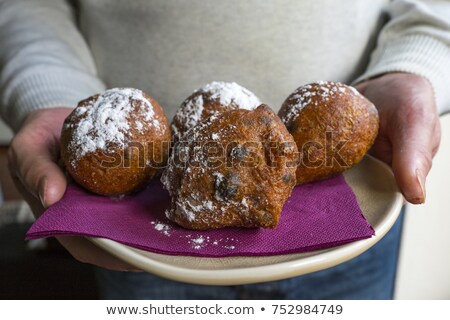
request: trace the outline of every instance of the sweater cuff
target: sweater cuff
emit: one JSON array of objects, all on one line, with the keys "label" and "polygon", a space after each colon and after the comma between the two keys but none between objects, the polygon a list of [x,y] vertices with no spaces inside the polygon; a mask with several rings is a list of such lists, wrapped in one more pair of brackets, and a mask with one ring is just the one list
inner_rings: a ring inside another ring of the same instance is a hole
[{"label": "sweater cuff", "polygon": [[371,78],[385,73],[394,72],[403,72],[410,73],[422,76],[430,82],[433,88],[436,101],[436,105],[440,114],[450,110],[450,93],[448,79],[450,79],[450,47],[439,41],[431,37],[423,35],[410,35],[396,39],[391,39],[376,49],[372,54],[370,63],[365,73],[353,82],[358,83]]},{"label": "sweater cuff", "polygon": [[2,103],[5,107],[3,117],[10,127],[16,132],[19,130],[22,123],[27,115],[32,111],[40,109],[56,107],[76,107],[78,102],[90,96],[101,92],[105,90],[105,86],[99,79],[92,75],[72,70],[68,71],[54,70],[48,70],[44,73],[40,72],[28,74],[26,77],[19,77],[21,81],[16,84],[11,83],[9,92],[5,90]]}]

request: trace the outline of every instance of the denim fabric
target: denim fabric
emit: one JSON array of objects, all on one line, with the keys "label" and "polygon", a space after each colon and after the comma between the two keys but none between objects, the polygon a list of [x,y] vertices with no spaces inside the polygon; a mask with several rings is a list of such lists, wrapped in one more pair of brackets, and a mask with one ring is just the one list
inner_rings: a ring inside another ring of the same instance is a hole
[{"label": "denim fabric", "polygon": [[385,237],[368,251],[349,261],[329,269],[289,279],[265,283],[235,286],[205,286],[180,283],[144,273],[134,273],[116,272],[98,268],[97,277],[102,299],[392,299],[397,265],[403,219],[403,212],[393,227]]}]

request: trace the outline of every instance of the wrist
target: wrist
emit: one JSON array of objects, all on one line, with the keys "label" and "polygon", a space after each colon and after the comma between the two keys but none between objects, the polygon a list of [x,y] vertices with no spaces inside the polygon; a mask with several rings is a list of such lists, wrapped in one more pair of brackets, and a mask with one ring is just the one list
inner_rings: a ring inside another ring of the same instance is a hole
[{"label": "wrist", "polygon": [[414,90],[430,91],[434,97],[434,92],[433,87],[430,81],[426,78],[422,76],[413,73],[403,72],[387,72],[370,78],[362,81],[354,85],[364,95],[368,87],[374,85],[381,84],[387,88],[391,85],[395,85],[396,88],[400,82],[402,84],[406,87],[410,87],[413,91]]}]

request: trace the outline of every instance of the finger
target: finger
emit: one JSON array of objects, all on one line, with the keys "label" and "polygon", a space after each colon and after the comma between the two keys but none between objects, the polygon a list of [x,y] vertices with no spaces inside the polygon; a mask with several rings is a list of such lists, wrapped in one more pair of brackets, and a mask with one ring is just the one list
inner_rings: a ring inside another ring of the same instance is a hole
[{"label": "finger", "polygon": [[65,191],[67,183],[64,174],[59,166],[55,163],[57,154],[54,150],[57,146],[52,145],[45,141],[33,144],[19,137],[17,141],[13,141],[9,158],[11,171],[21,182],[26,190],[35,197],[39,199],[43,206],[47,208],[61,199]]},{"label": "finger", "polygon": [[28,191],[24,186],[22,182],[20,181],[16,175],[12,175],[12,179],[16,188],[22,196],[23,198],[30,207],[31,210],[34,216],[37,218],[45,211],[45,209],[42,204],[41,201],[30,193]]},{"label": "finger", "polygon": [[[67,183],[66,177],[60,168],[54,162],[48,161],[43,161],[36,164],[37,170],[38,170],[40,166],[45,174],[40,178],[41,182],[39,184],[39,196],[42,203],[45,208],[47,208],[59,201],[63,196],[66,189]],[[39,171],[38,172],[35,174],[39,174]]]},{"label": "finger", "polygon": [[110,270],[121,271],[133,271],[135,272],[142,271],[137,268],[117,258],[100,248],[95,245],[85,238],[77,237],[63,236],[65,237],[56,237],[59,242],[68,250],[75,259],[81,262],[86,263],[93,264]]},{"label": "finger", "polygon": [[431,120],[421,119],[420,112],[412,112],[405,116],[402,122],[394,126],[390,133],[393,149],[393,155],[392,168],[399,187],[408,202],[415,204],[424,203],[426,198],[425,182],[432,165],[433,149],[435,144],[433,140],[434,134],[434,126]]}]

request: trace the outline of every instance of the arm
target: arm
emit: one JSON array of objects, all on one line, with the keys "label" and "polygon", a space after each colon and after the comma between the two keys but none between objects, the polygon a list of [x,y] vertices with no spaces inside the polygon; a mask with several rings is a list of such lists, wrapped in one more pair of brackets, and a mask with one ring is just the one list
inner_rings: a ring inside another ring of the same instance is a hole
[{"label": "arm", "polygon": [[380,115],[380,130],[379,135],[372,149],[374,155],[391,165],[398,184],[407,201],[414,203],[424,203],[426,195],[425,182],[432,164],[432,159],[438,149],[440,140],[440,126],[438,114],[450,110],[450,91],[448,87],[450,80],[450,1],[415,1],[399,0],[394,2],[387,8],[391,19],[379,35],[378,44],[371,57],[370,63],[365,73],[356,80],[358,89],[376,104]]},{"label": "arm", "polygon": [[[78,101],[104,89],[102,81],[97,78],[94,62],[83,38],[76,27],[73,8],[65,1],[59,0],[0,0],[0,110],[4,118],[16,132],[8,152],[9,168],[16,186],[32,209],[35,216],[39,216],[45,209],[61,199],[64,193],[67,182],[63,172],[57,164],[59,159],[59,142],[62,125],[64,120]],[[133,268],[120,260],[111,256],[82,237],[58,237],[61,244],[79,261],[91,263],[115,270],[132,270]]]},{"label": "arm", "polygon": [[0,107],[1,115],[16,132],[25,118],[32,111],[57,106],[75,106],[79,100],[103,90],[105,86],[97,76],[93,59],[86,43],[76,26],[74,10],[67,1],[55,0],[0,0],[0,77]]},{"label": "arm", "polygon": [[436,105],[440,113],[450,111],[450,92],[448,85],[450,78],[450,2],[446,0],[425,0],[421,1],[409,0],[397,0],[392,2],[388,9],[390,20],[379,34],[377,46],[372,54],[368,68],[355,82],[359,82],[391,72],[402,72],[414,74],[421,76],[428,80],[432,86],[436,101]]}]

